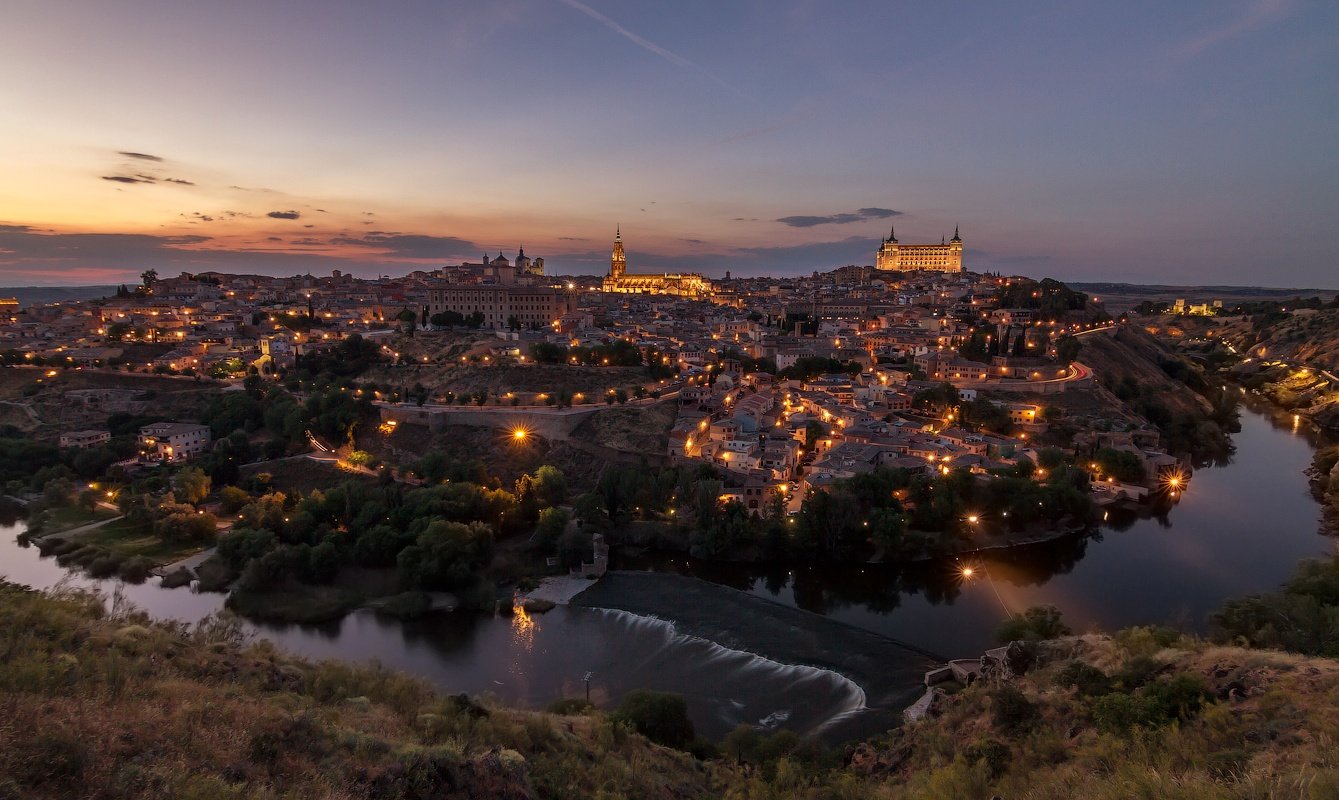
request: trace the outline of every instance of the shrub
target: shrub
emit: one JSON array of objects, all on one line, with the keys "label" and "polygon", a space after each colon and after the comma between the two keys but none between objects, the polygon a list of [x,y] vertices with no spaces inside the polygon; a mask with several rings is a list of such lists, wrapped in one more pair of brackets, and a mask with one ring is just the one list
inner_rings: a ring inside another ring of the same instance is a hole
[{"label": "shrub", "polygon": [[1059,674],[1056,681],[1058,685],[1066,687],[1074,687],[1080,696],[1100,696],[1110,693],[1113,688],[1113,680],[1101,670],[1086,663],[1076,661],[1068,664]]},{"label": "shrub", "polygon": [[1024,733],[1032,728],[1040,718],[1039,709],[1022,692],[1011,686],[1005,686],[992,693],[992,720],[995,727],[1002,732],[1012,734]]},{"label": "shrub", "polygon": [[1010,748],[1006,744],[993,739],[987,739],[974,744],[967,748],[964,752],[964,756],[969,763],[983,762],[987,769],[991,780],[995,780],[1008,771],[1012,756]]},{"label": "shrub", "polygon": [[1011,618],[1001,625],[996,634],[998,640],[1003,643],[1019,640],[1034,641],[1052,639],[1070,634],[1071,630],[1061,621],[1061,613],[1054,605],[1032,606],[1021,614]]},{"label": "shrub", "polygon": [[147,580],[154,565],[153,561],[146,557],[137,555],[126,559],[121,563],[117,573],[122,580],[131,583],[141,583]]},{"label": "shrub", "polygon": [[87,569],[90,576],[96,578],[107,578],[117,573],[125,557],[122,555],[109,552],[100,556],[89,563]]},{"label": "shrub", "polygon": [[74,733],[62,730],[38,732],[30,741],[21,746],[20,762],[15,777],[21,785],[29,787],[60,787],[71,788],[81,783],[89,761],[88,747]]},{"label": "shrub", "polygon": [[1100,731],[1123,735],[1145,720],[1143,707],[1134,696],[1121,693],[1113,693],[1097,699],[1093,707],[1092,714],[1093,720]]},{"label": "shrub", "polygon": [[581,715],[592,709],[593,705],[588,701],[582,698],[560,698],[549,705],[546,709],[547,713],[559,715]]},{"label": "shrub", "polygon": [[668,747],[683,749],[695,739],[695,731],[687,712],[687,705],[682,695],[646,690],[634,690],[625,696],[617,709],[611,717],[613,721],[626,724],[652,741]]}]

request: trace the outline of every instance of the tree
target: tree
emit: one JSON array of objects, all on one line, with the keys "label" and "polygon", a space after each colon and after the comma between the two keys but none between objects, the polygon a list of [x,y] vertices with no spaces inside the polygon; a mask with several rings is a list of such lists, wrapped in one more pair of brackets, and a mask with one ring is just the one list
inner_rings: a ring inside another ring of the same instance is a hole
[{"label": "tree", "polygon": [[431,324],[435,327],[450,327],[463,325],[465,321],[465,317],[460,313],[452,311],[445,311],[432,315],[430,319]]},{"label": "tree", "polygon": [[142,286],[145,293],[151,293],[152,287],[158,280],[158,274],[156,270],[151,268],[141,273]]},{"label": "tree", "polygon": [[1058,339],[1055,346],[1057,359],[1060,363],[1068,365],[1074,361],[1077,357],[1082,348],[1082,342],[1071,334]]},{"label": "tree", "polygon": [[687,705],[682,695],[648,690],[635,690],[626,694],[610,719],[628,725],[652,741],[668,747],[683,749],[695,739],[695,731],[687,711]]},{"label": "tree", "polygon": [[182,542],[207,542],[213,539],[217,531],[217,519],[211,514],[183,512],[174,512],[160,519],[155,525],[155,530],[163,540]]},{"label": "tree", "polygon": [[466,524],[438,519],[430,523],[414,544],[401,551],[396,563],[407,586],[424,589],[455,589],[471,585],[492,553],[493,533],[489,526],[479,522]]},{"label": "tree", "polygon": [[1060,611],[1053,605],[1032,606],[1021,614],[1012,618],[1001,625],[996,634],[997,639],[1002,642],[1010,642],[1019,640],[1034,641],[1053,639],[1070,634],[1071,630],[1062,621]]},{"label": "tree", "polygon": [[563,502],[566,498],[568,490],[567,480],[563,472],[555,466],[545,464],[539,467],[532,476],[532,487],[540,502],[548,506],[554,506]]},{"label": "tree", "polygon": [[1102,472],[1123,483],[1131,483],[1140,481],[1145,478],[1145,471],[1141,459],[1135,453],[1111,448],[1100,448],[1093,457]]},{"label": "tree", "polygon": [[207,498],[211,489],[211,478],[197,467],[188,467],[178,472],[174,477],[172,482],[174,493],[184,501],[192,505],[197,505]]}]

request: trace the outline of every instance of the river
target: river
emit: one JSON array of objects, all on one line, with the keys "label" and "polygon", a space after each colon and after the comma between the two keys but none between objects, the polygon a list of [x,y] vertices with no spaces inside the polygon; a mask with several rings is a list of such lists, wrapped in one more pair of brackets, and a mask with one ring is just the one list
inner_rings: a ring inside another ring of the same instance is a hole
[{"label": "river", "polygon": [[[1299,559],[1333,553],[1333,543],[1317,533],[1319,510],[1302,475],[1313,454],[1309,435],[1290,426],[1291,419],[1246,408],[1230,462],[1199,470],[1177,505],[1161,518],[1115,520],[1096,537],[1076,537],[976,559],[978,577],[964,583],[952,564],[882,567],[766,569],[692,562],[681,557],[622,563],[621,568],[685,574],[749,594],[732,610],[728,592],[708,617],[699,605],[683,610],[684,624],[624,612],[572,606],[535,616],[495,617],[452,612],[406,623],[364,609],[326,626],[279,626],[248,623],[248,629],[301,656],[379,662],[424,677],[449,692],[488,693],[507,703],[540,709],[556,698],[586,696],[605,708],[634,687],[682,693],[700,733],[717,738],[742,722],[846,739],[886,728],[925,657],[900,647],[901,642],[951,657],[974,657],[993,643],[992,633],[1007,614],[1037,604],[1055,604],[1075,631],[1158,622],[1203,632],[1206,615],[1231,596],[1274,589],[1292,573]],[[72,574],[15,541],[22,525],[0,526],[0,575],[37,588],[96,585],[159,617],[193,622],[222,608],[222,595],[163,589],[155,581],[130,586]],[[884,677],[863,673],[859,684],[836,672],[845,661],[830,656],[842,648],[891,651],[900,663]],[[767,613],[783,622],[763,626],[757,609],[777,604],[812,613]],[[777,662],[754,653],[775,654]]]}]

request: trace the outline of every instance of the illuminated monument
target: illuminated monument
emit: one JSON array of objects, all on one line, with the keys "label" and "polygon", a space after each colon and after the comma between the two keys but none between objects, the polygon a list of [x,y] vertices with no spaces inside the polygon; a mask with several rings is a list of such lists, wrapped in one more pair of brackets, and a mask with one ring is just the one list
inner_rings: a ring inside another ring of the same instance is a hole
[{"label": "illuminated monument", "polygon": [[961,272],[963,268],[962,263],[963,243],[956,227],[953,239],[937,244],[900,244],[895,235],[895,231],[890,229],[890,236],[882,241],[879,249],[876,254],[876,265],[877,270],[896,271],[915,271],[919,270],[949,272]]},{"label": "illuminated monument", "polygon": [[610,271],[601,284],[604,292],[632,294],[653,294],[674,295],[695,298],[709,296],[712,291],[711,283],[698,273],[668,274],[627,274],[626,261],[620,230],[616,228],[616,236],[612,251]]}]

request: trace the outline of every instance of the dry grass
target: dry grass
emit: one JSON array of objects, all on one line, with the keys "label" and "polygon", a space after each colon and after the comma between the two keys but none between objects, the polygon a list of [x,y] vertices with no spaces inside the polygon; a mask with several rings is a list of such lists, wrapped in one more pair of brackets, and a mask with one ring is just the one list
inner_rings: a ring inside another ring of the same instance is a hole
[{"label": "dry grass", "polygon": [[6,713],[0,724],[0,798],[272,798],[589,797],[690,797],[705,794],[704,778],[687,757],[614,730],[598,719],[565,718],[479,706],[472,701],[441,696],[419,681],[387,671],[290,659],[265,643],[243,646],[230,625],[217,623],[193,630],[155,625],[134,614],[109,617],[98,613],[99,604],[85,597],[52,598],[6,586],[0,589],[0,702]]}]

